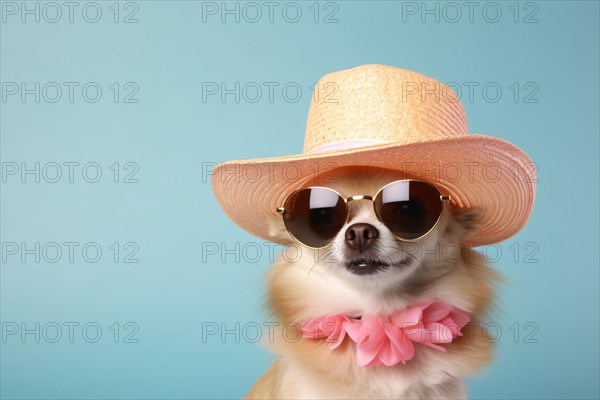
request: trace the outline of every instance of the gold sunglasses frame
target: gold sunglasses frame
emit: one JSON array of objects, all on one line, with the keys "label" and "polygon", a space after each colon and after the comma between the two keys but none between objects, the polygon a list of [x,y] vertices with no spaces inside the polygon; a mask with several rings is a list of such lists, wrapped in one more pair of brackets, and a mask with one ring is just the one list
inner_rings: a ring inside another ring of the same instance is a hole
[{"label": "gold sunglasses frame", "polygon": [[276,209],[276,212],[281,215],[282,218],[287,231],[294,240],[301,245],[311,249],[322,249],[328,246],[327,245],[319,247],[310,246],[300,241],[290,230],[284,217],[285,205],[291,196],[301,191],[309,189],[325,189],[333,192],[339,196],[344,202],[346,209],[346,217],[344,224],[348,222],[350,216],[349,203],[350,201],[366,200],[371,201],[373,205],[373,209],[378,220],[385,225],[378,212],[375,206],[375,201],[385,188],[391,185],[403,182],[417,182],[424,183],[434,188],[439,193],[442,204],[442,208],[436,221],[432,227],[425,233],[417,238],[411,239],[406,239],[399,236],[392,232],[392,233],[399,241],[411,243],[416,242],[424,238],[436,228],[443,216],[447,202],[451,201],[451,195],[443,195],[441,191],[434,185],[428,182],[415,179],[405,179],[391,182],[380,188],[374,196],[366,195],[356,195],[348,197],[344,197],[337,191],[331,188],[320,186],[312,186],[298,189],[287,195],[283,206]]}]

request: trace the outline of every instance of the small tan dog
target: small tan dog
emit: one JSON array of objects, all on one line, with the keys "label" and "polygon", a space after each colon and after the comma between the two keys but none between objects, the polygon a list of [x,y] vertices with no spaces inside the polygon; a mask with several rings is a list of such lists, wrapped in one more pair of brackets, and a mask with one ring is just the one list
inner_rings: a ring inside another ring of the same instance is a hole
[{"label": "small tan dog", "polygon": [[[370,201],[353,201],[349,203],[350,217],[332,242],[336,250],[328,254],[303,247],[300,258],[290,262],[282,258],[274,264],[269,274],[269,303],[274,316],[279,323],[272,348],[279,357],[246,396],[253,399],[392,398],[426,399],[437,398],[465,398],[462,376],[476,372],[491,359],[493,343],[481,333],[482,320],[493,294],[492,288],[496,275],[483,261],[479,254],[462,246],[462,240],[476,230],[479,213],[474,208],[460,209],[448,207],[436,227],[420,242],[403,242],[395,238],[393,233],[376,217]],[[463,336],[445,346],[447,354],[420,344],[416,346],[414,358],[403,365],[366,367],[358,366],[355,359],[356,347],[348,341],[332,351],[325,340],[317,341],[302,337],[302,332],[294,331],[302,322],[327,314],[358,315],[388,313],[434,298],[467,311],[471,316],[472,323],[463,329]],[[358,194],[375,195],[380,188],[401,177],[398,172],[367,168],[345,168],[335,174],[335,182],[328,186],[346,197]],[[358,224],[365,224],[378,233],[371,244],[358,251],[348,232]],[[280,218],[272,220],[271,235],[279,242],[294,242]]]},{"label": "small tan dog", "polygon": [[516,234],[527,223],[535,197],[535,170],[529,156],[512,144],[498,138],[468,133],[466,115],[460,100],[448,86],[421,74],[390,66],[366,65],[325,75],[315,87],[333,90],[325,96],[314,96],[309,112],[302,155],[226,162],[214,169],[212,179],[213,190],[222,209],[240,227],[262,239],[296,247],[300,255],[292,261],[281,257],[270,270],[268,284],[270,308],[279,325],[271,347],[279,358],[248,393],[247,398],[317,399],[322,398],[403,398],[408,399],[465,398],[463,377],[479,370],[491,359],[493,343],[481,330],[492,301],[496,275],[472,247],[500,242]]}]

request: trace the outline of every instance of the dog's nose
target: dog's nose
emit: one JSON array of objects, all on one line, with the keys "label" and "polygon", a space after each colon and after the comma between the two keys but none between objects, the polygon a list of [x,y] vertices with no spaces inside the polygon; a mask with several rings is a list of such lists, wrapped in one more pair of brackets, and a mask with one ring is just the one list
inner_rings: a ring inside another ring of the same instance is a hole
[{"label": "dog's nose", "polygon": [[356,223],[347,228],[345,235],[345,239],[347,244],[350,248],[359,252],[363,252],[371,246],[379,235],[378,230],[372,225],[365,223]]}]

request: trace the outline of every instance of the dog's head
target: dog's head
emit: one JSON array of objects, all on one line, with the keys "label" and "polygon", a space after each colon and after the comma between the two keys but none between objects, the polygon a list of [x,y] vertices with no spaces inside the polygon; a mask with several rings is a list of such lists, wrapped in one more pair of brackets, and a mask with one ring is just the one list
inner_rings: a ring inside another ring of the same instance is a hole
[{"label": "dog's head", "polygon": [[[409,242],[398,239],[386,225],[380,221],[375,212],[372,200],[357,200],[348,202],[349,216],[345,224],[325,248],[318,250],[312,250],[297,244],[287,230],[281,217],[272,220],[270,232],[273,237],[297,247],[297,251],[303,254],[296,259],[297,263],[310,264],[312,272],[319,270],[335,275],[350,285],[360,285],[361,290],[367,290],[371,287],[383,293],[401,288],[414,289],[431,282],[437,278],[450,272],[461,256],[463,241],[477,229],[480,212],[477,208],[455,208],[449,203],[445,205],[441,218],[433,230],[421,239]],[[386,184],[407,177],[398,172],[383,169],[358,167],[349,167],[337,170],[325,180],[317,178],[305,183],[304,187],[323,186],[333,189],[346,198],[359,195],[373,196]]]}]

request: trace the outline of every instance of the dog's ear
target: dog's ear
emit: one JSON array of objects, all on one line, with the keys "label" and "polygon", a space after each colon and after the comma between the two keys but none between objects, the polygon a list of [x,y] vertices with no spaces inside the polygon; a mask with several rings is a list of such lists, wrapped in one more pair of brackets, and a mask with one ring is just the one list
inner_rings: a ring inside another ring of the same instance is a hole
[{"label": "dog's ear", "polygon": [[270,217],[267,222],[268,222],[268,234],[272,240],[286,245],[290,244],[294,242],[294,240],[289,233],[286,228],[282,218],[278,215],[279,216]]},{"label": "dog's ear", "polygon": [[478,230],[481,224],[481,218],[483,215],[483,209],[479,207],[466,207],[462,208],[451,208],[451,219],[446,229],[447,234],[453,235],[461,240],[470,236]]}]

